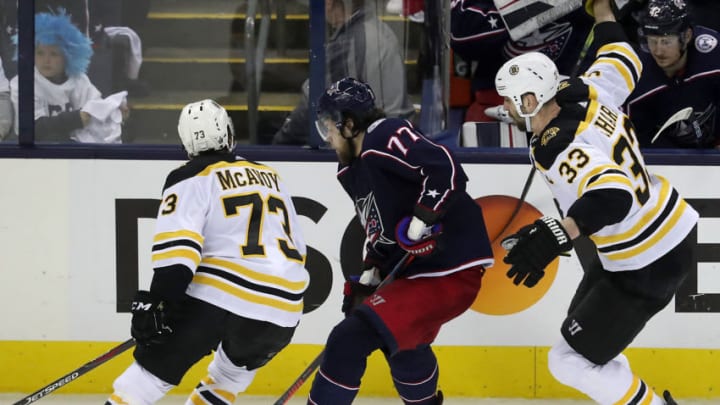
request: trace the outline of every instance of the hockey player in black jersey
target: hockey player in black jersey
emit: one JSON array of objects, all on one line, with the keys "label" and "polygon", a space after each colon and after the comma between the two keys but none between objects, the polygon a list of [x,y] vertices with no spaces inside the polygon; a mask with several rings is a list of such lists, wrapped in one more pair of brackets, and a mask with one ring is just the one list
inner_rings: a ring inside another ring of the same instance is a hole
[{"label": "hockey player in black jersey", "polygon": [[291,197],[278,174],[271,167],[236,157],[232,152],[234,130],[226,110],[211,99],[185,105],[179,118],[178,133],[191,160],[167,176],[157,219],[152,254],[154,273],[149,291],[138,291],[132,304],[131,334],[138,343],[134,353],[135,362],[113,383],[114,391],[105,405],[147,405],[155,403],[169,390],[178,384],[191,366],[214,350],[215,354],[208,368],[208,375],[194,388],[187,403],[233,403],[237,394],[244,391],[252,381],[258,369],[268,362],[290,342],[303,311],[303,295],[310,278],[304,267],[306,248]]},{"label": "hockey player in black jersey", "polygon": [[[466,192],[467,177],[452,151],[428,139],[409,122],[398,118],[384,118],[384,113],[375,107],[375,97],[368,84],[346,77],[334,84],[319,98],[317,127],[322,137],[336,152],[340,163],[336,176],[352,200],[367,237],[362,275],[359,280],[347,282],[343,310],[347,316],[330,333],[320,368],[314,379],[308,400],[312,405],[341,405],[353,403],[365,370],[367,357],[376,350],[381,350],[387,359],[396,389],[405,404],[438,405],[443,401],[437,390],[439,367],[431,346],[442,325],[463,313],[472,305],[479,291],[484,268],[493,264],[493,256],[480,207]],[[402,262],[398,278],[373,293],[374,288],[407,253],[411,259]],[[358,305],[356,297],[370,295]]]},{"label": "hockey player in black jersey", "polygon": [[688,205],[668,181],[647,171],[631,121],[619,109],[641,75],[642,64],[615,19],[607,0],[596,0],[586,5],[595,15],[594,40],[599,48],[594,61],[581,77],[559,82],[557,69],[551,60],[539,53],[528,53],[508,61],[496,74],[496,87],[515,123],[531,132],[530,155],[532,163],[545,180],[557,203],[562,219],[546,217],[526,226],[501,242],[507,251],[504,261],[512,266],[507,274],[516,282],[531,288],[544,276],[544,268],[561,253],[573,249],[573,239],[586,235],[596,244],[599,261],[586,272],[575,294],[561,328],[562,338],[550,349],[548,361],[550,371],[557,380],[582,392],[600,404],[642,404],[663,405],[672,401],[666,391],[663,399],[631,369],[623,352],[653,316],[667,305],[688,273],[695,253],[694,232],[699,214]]},{"label": "hockey player in black jersey", "polygon": [[[651,0],[640,19],[642,32],[641,46],[648,51],[639,54],[644,67],[642,76],[626,102],[626,111],[635,126],[641,147],[711,148],[720,146],[720,125],[716,124],[717,109],[720,105],[720,49],[718,45],[720,34],[709,28],[691,24],[684,0]],[[655,137],[662,124],[676,112],[687,107],[693,107],[692,115],[668,127]]]}]

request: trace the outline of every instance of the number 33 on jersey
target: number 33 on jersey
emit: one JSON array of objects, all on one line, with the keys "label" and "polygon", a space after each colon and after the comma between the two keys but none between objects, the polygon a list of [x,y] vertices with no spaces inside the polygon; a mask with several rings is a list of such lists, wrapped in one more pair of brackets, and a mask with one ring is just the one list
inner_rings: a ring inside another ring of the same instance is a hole
[{"label": "number 33 on jersey", "polygon": [[562,108],[563,115],[552,121],[544,131],[531,139],[533,164],[540,171],[556,198],[560,210],[565,215],[576,200],[588,192],[605,189],[622,189],[633,195],[633,203],[624,220],[604,227],[590,236],[597,246],[603,266],[612,272],[644,267],[679,243],[696,223],[697,214],[680,196],[668,181],[647,171],[631,121],[618,108],[634,87],[640,75],[641,64],[634,51],[625,45],[611,44],[600,48],[597,59],[582,77],[561,82],[556,97]]}]

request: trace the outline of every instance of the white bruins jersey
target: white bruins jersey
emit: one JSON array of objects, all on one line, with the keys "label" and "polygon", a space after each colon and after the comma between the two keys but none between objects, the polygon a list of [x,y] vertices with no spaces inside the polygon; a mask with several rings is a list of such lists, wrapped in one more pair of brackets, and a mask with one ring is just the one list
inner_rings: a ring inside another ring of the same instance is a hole
[{"label": "white bruins jersey", "polygon": [[229,153],[195,157],[184,166],[173,171],[167,178],[158,215],[153,243],[152,260],[154,269],[183,266],[192,270],[194,275],[186,291],[188,295],[215,305],[241,316],[269,322],[286,327],[296,326],[303,312],[303,294],[309,284],[309,275],[305,268],[306,247],[293,203],[277,172],[267,166],[238,158]]},{"label": "white bruins jersey", "polygon": [[617,271],[641,269],[667,253],[687,236],[698,220],[698,213],[688,205],[668,181],[647,171],[632,124],[618,108],[633,89],[641,73],[642,65],[637,55],[626,42],[614,42],[601,47],[593,64],[582,77],[562,82],[559,87],[557,98],[562,107],[560,114],[550,122],[543,132],[531,138],[531,157],[535,166],[543,175],[563,214],[586,192],[610,188],[626,190],[633,195],[632,207],[624,219],[618,223],[606,226],[590,236],[597,246],[601,261],[606,270]]},{"label": "white bruins jersey", "polygon": [[[64,112],[81,110],[88,101],[102,98],[100,91],[93,85],[86,74],[81,74],[69,77],[65,82],[58,84],[53,83],[46,78],[35,68],[34,73],[34,119],[45,117],[54,117]],[[18,134],[18,78],[16,75],[10,83],[12,101],[15,108],[15,133]]]}]

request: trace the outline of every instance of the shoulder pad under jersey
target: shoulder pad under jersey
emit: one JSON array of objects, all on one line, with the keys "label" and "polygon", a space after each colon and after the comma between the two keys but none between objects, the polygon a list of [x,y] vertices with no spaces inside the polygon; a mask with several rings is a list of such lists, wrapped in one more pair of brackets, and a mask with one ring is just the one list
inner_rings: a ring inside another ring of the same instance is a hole
[{"label": "shoulder pad under jersey", "polygon": [[556,100],[558,104],[563,105],[570,103],[582,102],[588,100],[590,96],[589,86],[578,77],[560,82],[556,96]]},{"label": "shoulder pad under jersey", "polygon": [[237,159],[231,154],[218,153],[205,156],[198,156],[190,160],[182,166],[173,170],[167,177],[163,190],[164,190],[182,181],[195,176],[209,166],[220,161],[226,161],[231,162]]},{"label": "shoulder pad under jersey", "polygon": [[544,170],[548,170],[553,164],[559,154],[567,148],[570,143],[574,140],[580,123],[580,119],[558,117],[550,122],[550,123],[539,135],[535,136],[531,139],[531,145],[533,157],[536,163],[540,165]]}]

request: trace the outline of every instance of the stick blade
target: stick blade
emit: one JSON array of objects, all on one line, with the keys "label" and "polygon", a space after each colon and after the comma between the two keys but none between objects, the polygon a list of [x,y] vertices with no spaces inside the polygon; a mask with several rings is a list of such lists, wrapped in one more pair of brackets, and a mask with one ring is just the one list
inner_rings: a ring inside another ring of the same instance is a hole
[{"label": "stick blade", "polygon": [[663,131],[676,122],[688,119],[694,112],[693,107],[687,107],[678,111],[671,116],[662,126],[656,133],[652,139],[651,138],[651,143],[654,143]]}]

